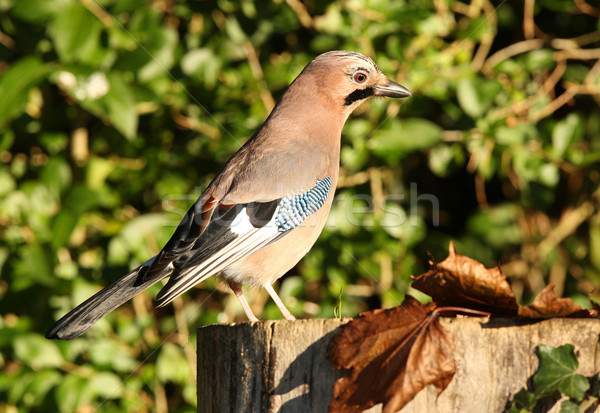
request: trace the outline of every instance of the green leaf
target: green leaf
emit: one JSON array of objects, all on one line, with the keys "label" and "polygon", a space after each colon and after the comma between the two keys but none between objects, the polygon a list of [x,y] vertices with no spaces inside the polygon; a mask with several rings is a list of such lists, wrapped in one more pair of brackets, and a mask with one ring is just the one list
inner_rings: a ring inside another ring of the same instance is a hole
[{"label": "green leaf", "polygon": [[73,0],[17,0],[14,5],[10,13],[23,20],[34,23],[41,22],[50,18],[68,5]]},{"label": "green leaf", "polygon": [[46,367],[59,367],[63,362],[63,358],[56,344],[52,341],[46,339],[39,334],[29,333],[18,336],[15,340],[13,345],[16,357],[35,370],[39,370]]},{"label": "green leaf", "polygon": [[[8,150],[13,144],[15,139],[14,132],[13,130],[8,130],[3,133],[0,133],[0,150]],[[1,81],[0,79],[0,83],[1,85]]]},{"label": "green leaf", "polygon": [[494,80],[475,78],[465,78],[460,80],[457,86],[457,96],[459,104],[467,114],[473,118],[479,118],[491,107],[502,87],[500,83]]},{"label": "green leaf", "polygon": [[120,72],[113,72],[108,75],[101,71],[90,73],[85,70],[78,70],[70,69],[70,71],[62,71],[56,78],[56,83],[64,89],[87,110],[111,124],[122,134],[130,140],[136,136],[138,124],[135,95],[132,88]]},{"label": "green leaf", "polygon": [[68,209],[78,214],[80,214],[97,206],[100,201],[99,194],[95,191],[83,185],[76,185],[67,194],[64,201],[63,209]]},{"label": "green leaf", "polygon": [[554,67],[555,63],[553,56],[554,51],[549,49],[541,49],[537,50],[534,50],[526,54],[525,59],[525,64],[528,71],[533,73],[546,71],[551,69]]},{"label": "green leaf", "polygon": [[538,353],[540,361],[539,369],[534,376],[534,384],[537,392],[543,395],[548,395],[557,389],[562,393],[579,401],[584,397],[585,393],[590,387],[588,380],[584,377],[575,373],[578,367],[578,361],[574,353],[574,345],[568,344],[555,348],[543,344],[539,346]]},{"label": "green leaf", "polygon": [[41,180],[56,199],[59,199],[61,194],[71,185],[72,179],[72,173],[70,167],[64,158],[58,157],[51,157],[39,176]]},{"label": "green leaf", "polygon": [[108,92],[102,99],[106,106],[108,118],[116,129],[123,134],[126,138],[131,140],[136,136],[138,125],[138,115],[135,106],[135,98],[130,86],[124,81],[120,75],[113,73],[109,77],[110,88]]},{"label": "green leaf", "polygon": [[217,81],[219,72],[221,68],[221,58],[207,48],[189,50],[181,59],[181,66],[182,70],[186,75],[195,79],[206,83],[209,88],[214,87]]},{"label": "green leaf", "polygon": [[15,377],[13,377],[9,386],[5,386],[6,389],[8,389],[8,395],[7,399],[10,404],[15,404],[22,400],[25,393],[27,389],[30,385],[34,378],[34,374],[28,373]]},{"label": "green leaf", "polygon": [[513,158],[513,165],[515,170],[520,178],[528,183],[532,181],[541,183],[550,188],[556,187],[560,179],[560,171],[556,165],[548,162],[537,153],[525,150],[514,151]]},{"label": "green leaf", "polygon": [[552,132],[552,142],[553,148],[557,156],[563,156],[567,150],[570,144],[580,139],[583,134],[583,127],[581,119],[577,114],[571,112],[567,117],[556,124]]},{"label": "green leaf", "polygon": [[104,184],[109,174],[116,168],[116,164],[113,160],[95,156],[90,158],[87,165],[86,174],[86,182],[88,187],[95,190],[99,190]]},{"label": "green leaf", "polygon": [[467,39],[475,41],[480,41],[483,36],[487,33],[493,30],[489,23],[487,18],[479,17],[470,20],[468,25],[460,30],[457,34],[458,37]]},{"label": "green leaf", "polygon": [[58,387],[55,393],[56,402],[60,411],[65,413],[77,411],[79,406],[88,403],[92,400],[92,392],[87,379],[74,375],[67,375]]},{"label": "green leaf", "polygon": [[508,146],[521,145],[528,141],[537,139],[538,135],[538,132],[534,125],[528,124],[521,124],[513,127],[509,127],[503,126],[498,128],[495,133],[496,142],[499,144]]},{"label": "green leaf", "polygon": [[64,209],[54,218],[52,226],[52,248],[57,249],[67,245],[73,231],[78,223],[79,215],[67,209]]},{"label": "green leaf", "polygon": [[518,409],[525,409],[529,411],[535,407],[536,403],[536,395],[530,392],[523,388],[514,395],[513,402],[514,406]]},{"label": "green leaf", "polygon": [[52,267],[51,262],[45,249],[40,244],[31,244],[21,247],[19,253],[19,261],[17,261],[14,269],[13,282],[11,287],[16,291],[20,291],[37,284],[48,286],[53,285],[56,281],[51,271]]},{"label": "green leaf", "polygon": [[327,218],[327,227],[333,229],[338,233],[345,235],[349,235],[355,233],[358,229],[356,213],[357,208],[354,205],[352,201],[352,197],[349,191],[340,191],[337,195]]},{"label": "green leaf", "polygon": [[157,26],[147,29],[151,35],[152,44],[146,46],[147,52],[151,54],[151,59],[142,67],[138,71],[138,75],[141,82],[148,82],[160,75],[169,76],[169,71],[173,66],[175,59],[175,50],[178,44],[179,39],[177,33],[173,28]]},{"label": "green leaf", "polygon": [[58,248],[66,245],[73,231],[77,225],[80,216],[85,212],[95,207],[100,201],[100,197],[97,191],[82,185],[77,185],[70,190],[65,197],[62,210],[56,216],[52,221],[52,247]]},{"label": "green leaf", "polygon": [[112,399],[121,397],[123,390],[123,382],[118,375],[110,372],[98,372],[90,379],[90,387],[94,394],[104,399]]},{"label": "green leaf", "polygon": [[464,164],[465,158],[464,151],[461,146],[457,144],[449,145],[442,143],[435,146],[429,151],[428,164],[432,172],[441,177],[445,177],[449,175]]},{"label": "green leaf", "polygon": [[33,375],[33,378],[25,390],[20,398],[22,402],[24,402],[30,406],[37,406],[41,405],[48,392],[59,383],[60,383],[62,376],[58,371],[52,370],[44,370]]},{"label": "green leaf", "polygon": [[423,150],[431,147],[440,141],[442,129],[435,124],[427,120],[419,118],[411,118],[400,121],[393,122],[391,129],[377,130],[369,141],[367,146],[376,154],[385,157],[400,157],[412,151]]},{"label": "green leaf", "polygon": [[0,196],[5,196],[15,189],[16,185],[16,183],[13,177],[5,170],[0,170]]},{"label": "green leaf", "polygon": [[569,62],[566,69],[564,76],[563,75],[563,80],[574,83],[583,83],[588,75],[589,73],[589,67],[582,63],[573,62]]},{"label": "green leaf", "polygon": [[580,410],[578,405],[570,400],[562,401],[560,413],[581,413],[581,410]]},{"label": "green leaf", "polygon": [[29,97],[29,93],[30,89],[39,83],[42,79],[46,77],[51,70],[51,66],[44,64],[38,57],[26,57],[9,66],[7,70],[3,72],[0,78],[0,127],[5,122],[20,115],[23,111]]},{"label": "green leaf", "polygon": [[560,172],[558,166],[550,163],[546,163],[540,167],[539,172],[538,180],[543,184],[549,187],[555,187],[558,183],[560,179]]},{"label": "green leaf", "polygon": [[91,64],[97,64],[101,61],[103,53],[100,43],[100,37],[102,30],[102,23],[86,8],[79,2],[74,2],[60,11],[56,16],[50,27],[50,34],[53,38],[56,51],[60,58],[62,63],[68,63],[79,62]]},{"label": "green leaf", "polygon": [[163,346],[156,362],[156,373],[158,380],[164,383],[168,381],[176,383],[185,383],[189,378],[192,373],[188,360],[184,355],[180,347],[167,341]]},{"label": "green leaf", "polygon": [[522,209],[514,204],[500,204],[478,212],[471,215],[467,223],[468,232],[477,236],[488,245],[499,250],[504,250],[507,246],[519,244],[522,240],[522,235],[521,228],[518,223],[519,218],[522,213]]},{"label": "green leaf", "polygon": [[[413,210],[409,215],[398,203],[387,202],[383,207],[383,217],[381,218],[380,225],[387,233],[393,237],[401,240],[409,247],[416,244],[424,238],[426,233],[425,223],[422,218],[418,215],[417,208],[417,201],[419,197],[416,193],[412,194],[415,198],[413,201]],[[430,204],[424,193],[420,200],[421,203]]]},{"label": "green leaf", "polygon": [[157,243],[161,245],[164,245],[178,223],[174,221],[170,222],[166,220],[164,214],[147,214],[136,217],[127,223],[122,229],[119,234],[110,240],[108,248],[108,262],[113,263],[125,264],[130,253],[140,260],[145,260],[154,254],[153,249],[153,245],[148,242],[148,234],[153,234]]},{"label": "green leaf", "polygon": [[47,132],[40,135],[39,138],[41,145],[46,148],[48,152],[52,155],[57,154],[63,150],[68,146],[69,142],[69,137],[65,133],[51,132]]},{"label": "green leaf", "polygon": [[235,43],[240,44],[244,43],[247,39],[247,37],[235,16],[232,15],[228,17],[226,25],[225,30],[230,40]]},{"label": "green leaf", "polygon": [[101,367],[110,368],[111,370],[121,372],[130,371],[136,367],[137,363],[131,356],[131,351],[127,348],[120,345],[117,342],[106,339],[98,339],[93,342],[89,348],[89,356],[94,365]]}]

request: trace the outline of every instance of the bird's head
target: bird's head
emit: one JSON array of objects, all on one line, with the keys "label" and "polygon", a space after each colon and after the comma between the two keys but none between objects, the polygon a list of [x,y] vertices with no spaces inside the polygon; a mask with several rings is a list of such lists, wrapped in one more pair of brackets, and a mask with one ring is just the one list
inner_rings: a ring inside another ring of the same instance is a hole
[{"label": "bird's head", "polygon": [[340,106],[342,111],[349,114],[364,101],[373,96],[380,96],[398,98],[408,97],[412,95],[408,89],[392,81],[385,75],[381,71],[372,59],[356,52],[346,51],[331,51],[318,56],[304,69],[303,74],[312,77],[317,86],[318,93],[324,95],[333,105]]},{"label": "bird's head", "polygon": [[[322,135],[325,130],[332,132],[325,136],[335,137],[338,142],[344,124],[350,113],[362,103],[373,96],[401,98],[411,96],[410,90],[390,80],[371,59],[358,53],[349,51],[331,51],[318,56],[310,62],[288,88],[265,123],[265,130],[286,129],[289,136],[313,136],[316,131]],[[263,133],[264,136],[282,136],[278,133]]]}]

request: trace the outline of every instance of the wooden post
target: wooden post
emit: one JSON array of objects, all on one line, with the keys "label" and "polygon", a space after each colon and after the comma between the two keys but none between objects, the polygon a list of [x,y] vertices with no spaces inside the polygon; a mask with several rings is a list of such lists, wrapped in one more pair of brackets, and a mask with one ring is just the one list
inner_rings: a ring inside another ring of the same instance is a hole
[{"label": "wooden post", "polygon": [[[288,413],[325,412],[332,397],[332,385],[342,373],[333,371],[324,356],[330,339],[348,319],[315,319],[291,321],[269,321],[228,325],[212,325],[198,329],[198,413],[274,412]],[[457,372],[449,386],[438,398],[432,385],[423,390],[403,409],[401,413],[446,412],[477,413],[502,412],[513,396],[537,370],[538,362],[535,350],[539,344],[558,346],[568,343],[573,344],[580,363],[578,373],[588,377],[600,371],[600,319],[553,319],[525,324],[508,319],[462,318],[445,318],[441,323],[454,334],[456,345],[455,357]],[[381,412],[381,404],[368,410],[369,413]],[[560,412],[560,403],[549,411]]]}]

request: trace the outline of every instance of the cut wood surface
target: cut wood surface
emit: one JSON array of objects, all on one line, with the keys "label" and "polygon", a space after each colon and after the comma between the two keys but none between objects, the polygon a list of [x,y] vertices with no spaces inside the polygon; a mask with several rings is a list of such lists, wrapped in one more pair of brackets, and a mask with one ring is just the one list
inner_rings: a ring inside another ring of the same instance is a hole
[{"label": "cut wood surface", "polygon": [[[330,339],[348,319],[315,319],[291,321],[268,321],[227,325],[211,325],[198,329],[198,413],[275,412],[292,413],[325,412],[332,397],[333,383],[344,373],[333,370],[325,355]],[[574,345],[579,362],[578,373],[588,377],[600,372],[600,319],[555,319],[525,323],[509,319],[461,318],[442,318],[442,325],[454,334],[456,349],[454,355],[458,371],[447,389],[437,398],[434,386],[424,389],[403,409],[401,413],[446,412],[476,413],[503,412],[514,394],[529,383],[538,366],[536,348],[540,343],[555,347],[569,343]],[[560,402],[547,411],[560,412]],[[369,413],[381,411],[381,404],[368,410]]]}]

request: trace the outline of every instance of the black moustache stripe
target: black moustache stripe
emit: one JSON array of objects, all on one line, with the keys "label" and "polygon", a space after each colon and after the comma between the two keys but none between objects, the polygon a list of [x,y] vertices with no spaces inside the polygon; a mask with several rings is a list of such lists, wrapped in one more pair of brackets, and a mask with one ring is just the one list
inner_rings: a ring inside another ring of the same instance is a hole
[{"label": "black moustache stripe", "polygon": [[359,100],[360,100],[373,96],[374,92],[373,88],[372,87],[368,87],[364,89],[357,89],[355,90],[347,96],[346,96],[344,105],[347,106]]}]

